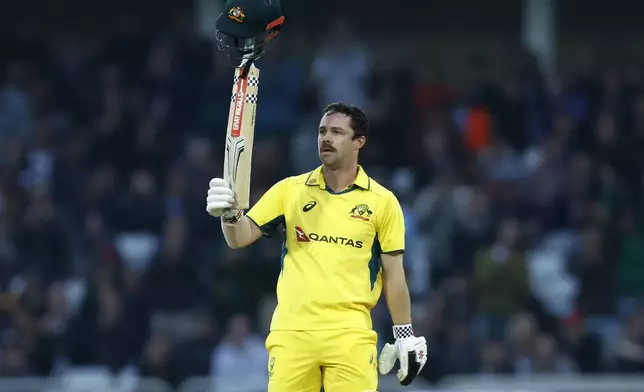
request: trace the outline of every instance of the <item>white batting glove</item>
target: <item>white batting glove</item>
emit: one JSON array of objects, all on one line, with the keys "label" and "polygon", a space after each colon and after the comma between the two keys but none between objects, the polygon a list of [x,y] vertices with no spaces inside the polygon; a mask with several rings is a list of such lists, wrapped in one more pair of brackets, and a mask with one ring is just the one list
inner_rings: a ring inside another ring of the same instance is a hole
[{"label": "white batting glove", "polygon": [[394,344],[386,343],[380,354],[379,361],[379,372],[384,375],[390,372],[393,368],[396,362],[399,361],[400,365],[397,376],[402,386],[408,386],[420,372],[426,363],[427,347],[426,341],[424,337],[415,337],[411,325],[393,326],[394,334],[396,340]]},{"label": "white batting glove", "polygon": [[209,214],[214,217],[221,217],[227,223],[236,223],[241,217],[242,211],[235,209],[235,196],[234,192],[226,181],[220,178],[213,178],[210,182],[206,202],[206,209]]}]

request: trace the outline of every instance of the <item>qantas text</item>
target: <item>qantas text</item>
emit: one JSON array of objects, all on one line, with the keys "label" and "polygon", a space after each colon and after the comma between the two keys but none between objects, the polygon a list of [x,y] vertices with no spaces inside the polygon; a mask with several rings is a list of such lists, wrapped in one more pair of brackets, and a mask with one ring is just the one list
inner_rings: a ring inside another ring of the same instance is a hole
[{"label": "qantas text", "polygon": [[354,240],[346,237],[333,236],[327,235],[322,235],[313,232],[306,234],[301,228],[296,226],[296,237],[298,242],[308,242],[312,241],[323,242],[334,244],[338,244],[352,247],[357,248],[363,248],[363,241]]}]

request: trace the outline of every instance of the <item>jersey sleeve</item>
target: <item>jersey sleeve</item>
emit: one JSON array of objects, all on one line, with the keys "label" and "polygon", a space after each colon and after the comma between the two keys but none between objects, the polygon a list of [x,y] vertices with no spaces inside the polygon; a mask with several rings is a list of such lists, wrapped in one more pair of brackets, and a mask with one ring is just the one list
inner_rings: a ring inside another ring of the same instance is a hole
[{"label": "jersey sleeve", "polygon": [[380,245],[381,251],[385,253],[396,251],[404,251],[405,247],[405,229],[404,216],[399,202],[393,194],[390,194],[385,206],[383,213],[377,228],[377,234]]},{"label": "jersey sleeve", "polygon": [[287,179],[284,179],[271,187],[248,212],[246,215],[253,223],[257,225],[265,236],[271,236],[280,225],[284,223],[284,214],[285,208]]}]

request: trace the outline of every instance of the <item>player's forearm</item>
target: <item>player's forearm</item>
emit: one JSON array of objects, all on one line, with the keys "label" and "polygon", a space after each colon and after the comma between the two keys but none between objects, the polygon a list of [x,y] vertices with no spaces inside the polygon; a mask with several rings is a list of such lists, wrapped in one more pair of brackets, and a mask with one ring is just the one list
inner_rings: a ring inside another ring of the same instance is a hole
[{"label": "player's forearm", "polygon": [[241,248],[250,245],[252,236],[252,224],[249,218],[244,216],[240,221],[234,224],[230,224],[222,222],[222,231],[226,242],[229,247],[233,249]]},{"label": "player's forearm", "polygon": [[385,289],[386,299],[390,314],[394,325],[404,325],[411,324],[411,304],[409,291],[404,272],[402,273],[391,273],[386,276],[384,286],[385,284]]}]

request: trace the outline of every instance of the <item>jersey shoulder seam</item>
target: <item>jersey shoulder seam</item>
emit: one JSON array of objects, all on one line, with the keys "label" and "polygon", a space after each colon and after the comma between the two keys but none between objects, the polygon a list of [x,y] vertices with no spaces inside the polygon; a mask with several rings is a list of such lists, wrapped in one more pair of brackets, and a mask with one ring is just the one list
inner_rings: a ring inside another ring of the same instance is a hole
[{"label": "jersey shoulder seam", "polygon": [[306,183],[306,182],[309,177],[314,171],[310,171],[308,172],[293,176],[287,178],[287,180],[295,185],[303,184]]},{"label": "jersey shoulder seam", "polygon": [[371,185],[369,191],[370,191],[376,194],[377,196],[382,197],[389,197],[394,194],[393,193],[393,192],[383,186],[376,181],[372,178],[370,178]]}]

